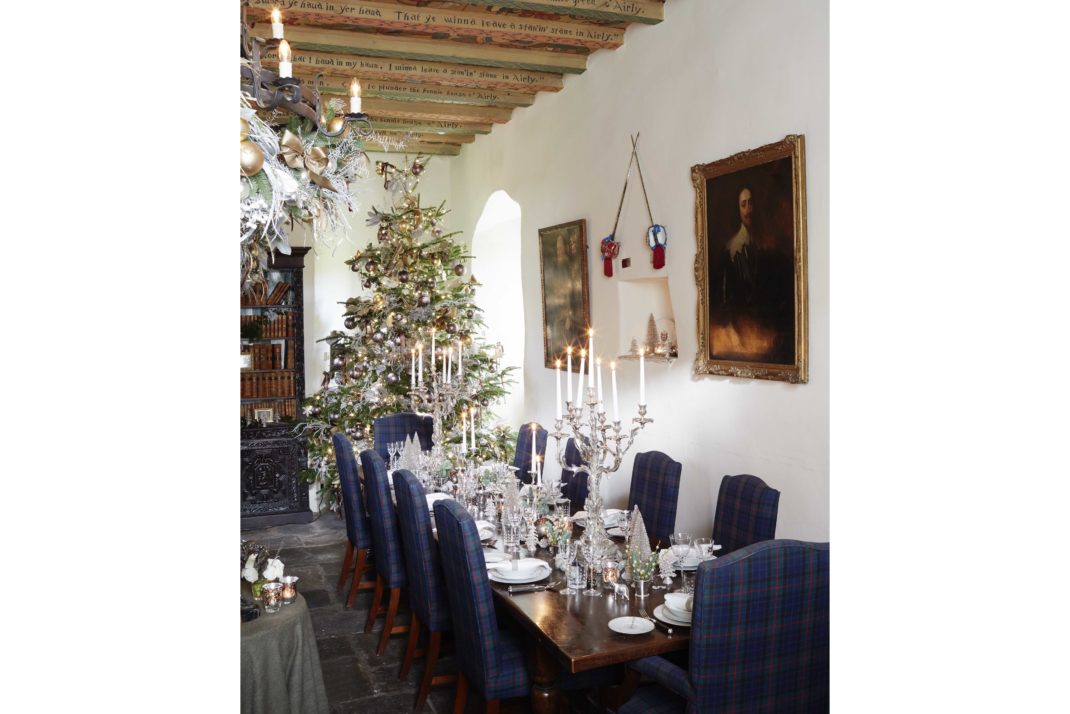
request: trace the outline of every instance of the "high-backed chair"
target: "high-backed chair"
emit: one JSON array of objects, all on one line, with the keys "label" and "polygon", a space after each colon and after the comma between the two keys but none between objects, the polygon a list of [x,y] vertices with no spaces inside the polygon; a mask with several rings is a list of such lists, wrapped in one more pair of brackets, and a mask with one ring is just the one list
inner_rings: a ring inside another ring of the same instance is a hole
[{"label": "high-backed chair", "polygon": [[531,458],[532,440],[535,440],[536,454],[545,462],[546,449],[548,434],[547,430],[535,422],[536,430],[533,435],[531,427],[533,423],[528,423],[521,426],[517,436],[516,450],[513,462],[513,466],[517,468],[517,476],[524,484],[531,483]]},{"label": "high-backed chair", "polygon": [[692,712],[752,714],[769,712],[806,714],[829,711],[829,544],[788,540],[761,541],[699,566],[695,589],[688,670],[683,669],[661,657],[648,657],[631,664],[632,668],[656,681],[640,687],[617,714]]},{"label": "high-backed chair", "polygon": [[434,538],[425,489],[410,471],[401,468],[393,473],[393,480],[397,503],[397,514],[404,554],[409,602],[412,609],[408,642],[399,675],[400,680],[407,677],[414,659],[420,634],[427,632],[426,663],[415,702],[415,710],[419,711],[425,703],[431,686],[457,681],[454,675],[435,676],[434,672],[440,650],[443,633],[451,629],[451,618],[438,545]]},{"label": "high-backed chair", "polygon": [[[377,575],[374,594],[364,633],[370,633],[378,616],[384,613],[386,617],[377,652],[380,656],[384,653],[391,635],[408,632],[408,626],[394,626],[400,600],[401,590],[406,584],[406,577],[403,553],[395,508],[391,496],[385,463],[376,451],[369,449],[361,452],[360,457],[367,491],[372,540],[375,555]],[[383,597],[388,592],[388,605],[382,605]]]},{"label": "high-backed chair", "polygon": [[404,441],[415,434],[418,438],[422,451],[429,451],[432,446],[433,420],[432,416],[423,416],[410,412],[404,412],[374,419],[373,424],[374,449],[384,461],[389,461],[389,455],[386,447],[388,443]]},{"label": "high-backed chair", "polygon": [[[521,640],[511,633],[499,630],[495,615],[493,596],[475,519],[454,499],[443,499],[435,502],[434,510],[456,646],[459,671],[454,712],[464,712],[469,685],[475,687],[485,701],[487,714],[498,714],[501,699],[529,696],[531,679],[525,663],[524,648]],[[554,685],[558,690],[579,689],[608,683],[614,673],[611,667],[575,675],[563,674]]]},{"label": "high-backed chair", "polygon": [[752,475],[745,474],[733,476],[725,476],[722,480],[717,501],[712,536],[714,543],[722,545],[721,555],[725,555],[750,544],[775,538],[776,525],[780,492],[770,487],[761,479]]},{"label": "high-backed chair", "polygon": [[337,588],[340,592],[351,575],[352,581],[345,607],[352,607],[358,591],[374,587],[374,580],[363,580],[363,576],[368,566],[368,552],[371,545],[371,534],[363,497],[354,451],[349,439],[343,433],[335,433],[332,437],[335,459],[340,479],[343,511],[347,530],[347,544]]},{"label": "high-backed chair", "polygon": [[571,500],[570,509],[573,514],[577,511],[585,508],[585,503],[588,493],[588,473],[586,469],[587,463],[583,460],[573,438],[571,437],[567,440],[564,458],[567,468],[563,468],[560,481],[562,494]]},{"label": "high-backed chair", "polygon": [[652,451],[635,454],[628,504],[629,511],[638,506],[651,541],[667,545],[675,528],[682,464],[659,451]]}]

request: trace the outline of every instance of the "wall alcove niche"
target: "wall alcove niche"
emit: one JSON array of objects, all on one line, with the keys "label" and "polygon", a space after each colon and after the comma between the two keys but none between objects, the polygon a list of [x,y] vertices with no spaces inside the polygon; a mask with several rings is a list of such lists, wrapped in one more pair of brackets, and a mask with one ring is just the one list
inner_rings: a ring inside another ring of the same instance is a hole
[{"label": "wall alcove niche", "polygon": [[618,323],[618,360],[638,359],[638,354],[633,348],[646,348],[646,361],[674,362],[678,357],[678,347],[676,326],[667,277],[647,277],[619,280],[617,285]]}]

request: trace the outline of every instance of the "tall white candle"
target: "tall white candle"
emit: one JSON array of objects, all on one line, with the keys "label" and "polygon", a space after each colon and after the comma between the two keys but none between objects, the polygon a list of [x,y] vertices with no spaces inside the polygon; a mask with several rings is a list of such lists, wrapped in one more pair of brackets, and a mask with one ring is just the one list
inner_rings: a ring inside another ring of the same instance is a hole
[{"label": "tall white candle", "polygon": [[571,400],[572,396],[572,347],[568,346],[566,349],[567,361],[567,384],[566,399]]},{"label": "tall white candle", "polygon": [[449,347],[446,353],[446,379],[447,383],[452,383],[452,357],[453,351],[452,347]]},{"label": "tall white candle", "polygon": [[594,364],[596,356],[595,349],[594,351],[593,337],[594,329],[589,327],[588,332],[589,341],[588,348],[588,354],[590,358],[588,380],[590,386],[594,388],[595,381],[594,376],[595,378]]},{"label": "tall white candle", "polygon": [[354,78],[351,83],[350,90],[350,113],[356,114],[361,113],[362,105],[361,90],[361,86],[358,80]]},{"label": "tall white candle", "polygon": [[274,8],[271,13],[271,21],[272,35],[273,39],[283,39],[284,35],[284,29],[283,24],[281,21],[281,14],[278,8]]},{"label": "tall white candle", "polygon": [[440,356],[442,373],[441,378],[444,383],[447,379],[447,359],[445,353],[444,349]]},{"label": "tall white candle", "polygon": [[644,356],[645,352],[645,348],[640,348],[639,358],[640,368],[639,405],[646,405],[645,394],[645,361]]},{"label": "tall white candle", "polygon": [[536,447],[537,425],[534,421],[530,424],[532,437],[531,446],[531,469],[535,470],[537,466],[537,452]]},{"label": "tall white candle", "polygon": [[436,346],[435,342],[436,338],[436,333],[434,328],[432,328],[431,333],[430,365],[432,380],[434,375],[436,365],[435,360]]},{"label": "tall white candle", "polygon": [[467,438],[467,424],[466,420],[467,410],[462,410],[461,416],[462,444],[462,453],[468,453]]},{"label": "tall white candle", "polygon": [[561,360],[557,359],[555,362],[556,390],[556,408],[555,415],[559,420],[562,416],[561,387],[561,376],[560,374]]},{"label": "tall white candle", "polygon": [[612,398],[613,402],[613,418],[615,422],[620,422],[618,401],[617,384],[616,364],[614,360],[611,364]]},{"label": "tall white candle", "polygon": [[599,411],[604,413],[603,398],[603,383],[602,362],[601,358],[597,358],[597,398],[599,407]]},{"label": "tall white candle", "polygon": [[292,78],[292,56],[289,44],[286,40],[282,40],[278,49],[279,63],[279,78]]},{"label": "tall white candle", "polygon": [[464,376],[463,363],[463,357],[464,343],[463,339],[457,341],[458,359],[458,374],[459,378],[463,381]]},{"label": "tall white candle", "polygon": [[417,346],[418,352],[418,384],[422,386],[423,380],[423,353],[422,342],[419,342]]},{"label": "tall white candle", "polygon": [[411,390],[415,391],[416,381],[416,349],[412,347],[411,352],[410,384]]},{"label": "tall white candle", "polygon": [[476,419],[477,411],[474,407],[471,411],[471,438],[473,452],[476,448]]},{"label": "tall white candle", "polygon": [[581,349],[580,353],[581,357],[579,376],[579,380],[576,401],[578,410],[582,411],[583,407],[584,376],[585,372],[586,353],[586,349]]}]

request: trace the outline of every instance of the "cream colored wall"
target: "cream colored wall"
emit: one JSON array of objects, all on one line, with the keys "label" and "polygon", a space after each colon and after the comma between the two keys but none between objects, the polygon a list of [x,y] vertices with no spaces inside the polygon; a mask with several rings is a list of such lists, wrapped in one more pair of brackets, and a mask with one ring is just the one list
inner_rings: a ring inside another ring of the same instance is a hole
[{"label": "cream colored wall", "polygon": [[[638,436],[635,447],[606,491],[610,504],[624,505],[634,451],[661,449],[684,464],[677,525],[698,533],[710,532],[718,486],[723,474],[754,473],[782,492],[777,536],[813,540],[829,539],[829,118],[829,21],[827,3],[806,0],[673,0],[666,4],[663,24],[629,28],[623,48],[593,54],[583,75],[568,77],[560,94],[540,94],[533,107],[515,110],[511,121],[464,148],[460,157],[450,160],[455,227],[470,236],[487,197],[501,188],[521,205],[525,349],[526,418],[551,423],[554,404],[553,371],[543,368],[537,228],[585,217],[590,251],[592,318],[605,346],[618,343],[617,279],[604,279],[597,261],[597,242],[611,230],[630,149],[629,135],[641,131],[640,154],[655,219],[670,233],[666,269],[653,272],[643,238],[648,222],[634,176],[617,235],[634,266],[617,274],[632,278],[668,274],[682,358],[672,366],[647,365],[649,413],[656,421]],[[782,139],[787,134],[806,135],[809,263],[810,382],[806,385],[718,377],[692,378],[689,367],[696,352],[695,322],[697,291],[694,278],[694,198],[689,167]],[[637,403],[637,365],[623,365],[621,405]]]}]

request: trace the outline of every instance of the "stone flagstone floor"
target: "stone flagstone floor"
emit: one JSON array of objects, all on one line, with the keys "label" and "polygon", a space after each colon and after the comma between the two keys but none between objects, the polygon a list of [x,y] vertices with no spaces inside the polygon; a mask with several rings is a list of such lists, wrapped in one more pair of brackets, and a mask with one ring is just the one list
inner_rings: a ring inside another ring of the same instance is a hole
[{"label": "stone flagstone floor", "polygon": [[[372,590],[360,591],[352,610],[345,610],[344,603],[346,592],[337,592],[336,587],[345,550],[346,534],[343,521],[334,514],[326,513],[310,524],[298,524],[241,531],[242,539],[255,541],[273,552],[278,549],[287,574],[299,576],[298,589],[307,601],[315,632],[331,714],[369,713],[386,714],[412,712],[423,661],[417,659],[407,680],[398,680],[398,673],[406,642],[406,635],[395,635],[382,658],[375,653],[382,627],[382,617],[371,634],[363,633],[372,594]],[[423,711],[433,714],[446,714],[452,711],[455,688],[453,684],[433,688]],[[528,700],[503,701],[503,709],[514,713],[531,712]],[[466,712],[482,712],[482,702],[478,695],[470,691]],[[449,652],[440,659],[439,671],[455,671],[455,664]]]}]

